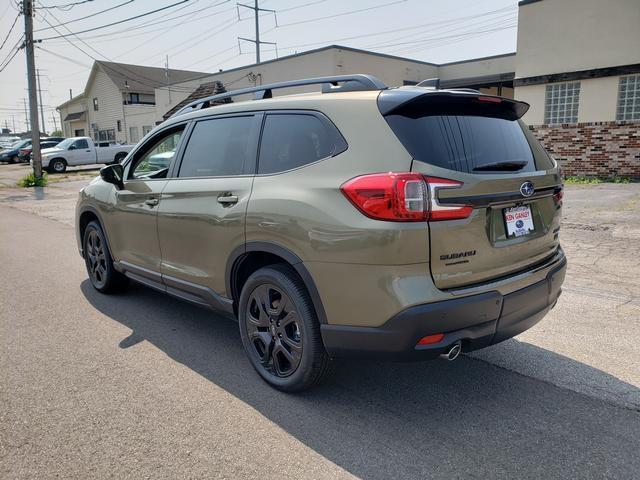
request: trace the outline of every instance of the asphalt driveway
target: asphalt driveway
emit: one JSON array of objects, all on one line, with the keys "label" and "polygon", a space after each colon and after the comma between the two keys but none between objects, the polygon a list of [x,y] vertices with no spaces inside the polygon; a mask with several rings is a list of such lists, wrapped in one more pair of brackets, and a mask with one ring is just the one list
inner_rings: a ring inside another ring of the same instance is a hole
[{"label": "asphalt driveway", "polygon": [[0,189],[0,466],[0,478],[106,477],[219,478],[348,478],[635,478],[640,468],[640,300],[639,265],[634,253],[640,251],[640,185],[607,185],[567,188],[562,240],[570,262],[564,292],[556,308],[539,325],[512,340],[451,363],[396,364],[342,361],[329,384],[300,396],[278,393],[262,383],[244,357],[236,325],[198,308],[136,285],[122,295],[106,297],[90,288],[71,228],[76,193],[85,180],[34,190]]}]

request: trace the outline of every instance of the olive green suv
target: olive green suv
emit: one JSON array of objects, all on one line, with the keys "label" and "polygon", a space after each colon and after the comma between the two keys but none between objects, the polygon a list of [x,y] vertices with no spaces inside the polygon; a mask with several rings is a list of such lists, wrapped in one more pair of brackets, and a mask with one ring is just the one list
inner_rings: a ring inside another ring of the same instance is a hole
[{"label": "olive green suv", "polygon": [[[449,90],[420,85],[389,88],[372,76],[353,75],[302,80],[245,89],[197,100],[154,129],[128,155],[123,163],[103,168],[99,177],[81,191],[77,207],[77,239],[93,287],[109,294],[132,280],[235,318],[247,356],[261,377],[278,389],[293,391],[310,387],[326,377],[335,357],[354,356],[400,360],[446,358],[501,342],[533,326],[557,303],[567,264],[558,240],[563,192],[559,168],[520,120],[528,104],[471,90]],[[315,85],[322,86],[322,92],[273,96],[274,89]],[[254,94],[255,100],[230,99]]]}]

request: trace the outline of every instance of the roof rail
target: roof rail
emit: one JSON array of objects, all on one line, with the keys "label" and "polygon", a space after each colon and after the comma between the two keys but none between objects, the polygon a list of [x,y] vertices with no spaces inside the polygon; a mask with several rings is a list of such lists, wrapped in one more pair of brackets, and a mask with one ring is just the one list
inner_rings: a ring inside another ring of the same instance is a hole
[{"label": "roof rail", "polygon": [[272,98],[272,91],[278,89],[296,87],[310,85],[322,85],[322,93],[351,91],[382,90],[388,88],[385,84],[375,77],[370,75],[360,74],[345,75],[321,77],[288,81],[235,90],[228,92],[198,99],[186,105],[171,116],[170,118],[190,112],[210,107],[212,102],[250,93],[255,93],[255,99],[258,100],[268,98]]},{"label": "roof rail", "polygon": [[440,79],[438,78],[430,78],[422,81],[417,84],[417,86],[422,87],[430,87],[435,89],[439,89],[440,87]]}]

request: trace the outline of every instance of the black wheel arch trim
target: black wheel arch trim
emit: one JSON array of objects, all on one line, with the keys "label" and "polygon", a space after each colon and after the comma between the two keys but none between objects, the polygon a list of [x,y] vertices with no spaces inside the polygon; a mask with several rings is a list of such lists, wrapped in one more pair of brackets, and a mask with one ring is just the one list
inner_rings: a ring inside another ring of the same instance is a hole
[{"label": "black wheel arch trim", "polygon": [[235,283],[235,276],[244,256],[249,253],[254,252],[261,252],[268,253],[279,256],[289,263],[296,271],[301,278],[311,298],[318,320],[322,324],[327,324],[327,319],[320,295],[313,278],[300,257],[287,248],[273,242],[255,241],[249,241],[233,250],[228,259],[225,275],[227,294],[236,301],[239,297],[240,292],[235,292],[233,286]]},{"label": "black wheel arch trim", "polygon": [[91,205],[85,205],[81,210],[77,216],[76,226],[75,227],[80,239],[80,254],[84,259],[84,253],[83,236],[84,232],[80,232],[80,219],[84,213],[90,213],[94,214],[97,218],[100,225],[103,233],[107,242],[107,246],[113,259],[113,251],[111,247],[111,243],[109,237],[105,224],[101,215],[98,209]]}]

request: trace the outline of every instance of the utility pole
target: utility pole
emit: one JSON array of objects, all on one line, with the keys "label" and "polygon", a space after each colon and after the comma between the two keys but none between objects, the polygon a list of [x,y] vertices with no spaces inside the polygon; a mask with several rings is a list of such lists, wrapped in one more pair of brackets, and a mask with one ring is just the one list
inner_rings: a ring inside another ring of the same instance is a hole
[{"label": "utility pole", "polygon": [[38,101],[37,97],[33,34],[33,0],[23,0],[22,14],[24,15],[25,30],[24,37],[25,35],[24,45],[26,53],[29,98],[30,114],[30,121],[32,142],[33,168],[35,179],[42,179],[42,167],[40,147],[40,132],[38,118]]},{"label": "utility pole", "polygon": [[25,115],[25,132],[29,130],[29,117],[27,107],[26,99],[23,96],[23,100]]},{"label": "utility pole", "polygon": [[168,55],[166,55],[165,70],[166,81],[168,93],[168,97],[169,105],[173,104],[172,103],[171,95],[170,82],[169,64]]},{"label": "utility pole", "polygon": [[16,128],[15,117],[16,116],[12,115],[13,132],[15,134],[16,132]]},{"label": "utility pole", "polygon": [[277,20],[276,11],[271,9],[266,9],[260,8],[258,4],[258,0],[254,0],[254,6],[237,3],[238,15],[239,20],[240,18],[239,8],[240,6],[254,10],[255,16],[255,39],[251,39],[243,37],[238,37],[238,40],[242,40],[254,43],[256,46],[256,62],[257,64],[261,63],[260,50],[260,44],[270,44],[276,46],[277,51],[277,46],[275,42],[266,42],[260,40],[259,13],[262,11],[273,12],[275,20],[277,27]]},{"label": "utility pole", "polygon": [[44,114],[43,107],[42,97],[41,92],[42,94],[40,79],[40,73],[39,69],[36,70],[37,74],[37,83],[39,99],[40,113],[42,131],[46,133],[47,130],[46,127]]},{"label": "utility pole", "polygon": [[55,116],[55,113],[52,112],[52,118],[54,125],[54,131],[55,131],[59,130],[57,128],[57,124]]}]

